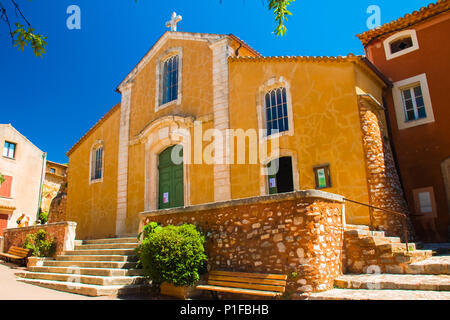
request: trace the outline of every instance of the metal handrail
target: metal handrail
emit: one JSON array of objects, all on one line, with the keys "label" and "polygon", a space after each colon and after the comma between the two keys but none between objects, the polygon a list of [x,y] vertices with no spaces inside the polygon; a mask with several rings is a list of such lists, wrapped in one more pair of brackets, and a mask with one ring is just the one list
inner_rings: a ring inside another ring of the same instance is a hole
[{"label": "metal handrail", "polygon": [[406,245],[406,251],[409,252],[408,236],[407,223],[407,215],[403,213],[398,212],[383,208],[378,207],[360,202],[353,200],[345,198],[343,200],[353,203],[368,207],[370,210],[369,209],[370,224],[370,228],[373,232],[373,209],[379,210],[393,214],[399,215],[403,217],[402,226],[403,231]]}]

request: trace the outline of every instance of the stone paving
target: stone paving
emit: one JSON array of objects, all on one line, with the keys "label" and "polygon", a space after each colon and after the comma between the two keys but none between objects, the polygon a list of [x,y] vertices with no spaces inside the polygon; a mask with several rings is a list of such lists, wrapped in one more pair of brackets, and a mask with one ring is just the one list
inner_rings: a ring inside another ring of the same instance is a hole
[{"label": "stone paving", "polygon": [[311,293],[308,300],[450,300],[450,292],[434,291],[404,290],[375,290],[353,289],[334,289],[320,293]]},{"label": "stone paving", "polygon": [[144,295],[112,296],[91,297],[87,296],[59,291],[24,283],[17,280],[15,273],[26,271],[26,268],[20,267],[14,264],[0,261],[0,300],[164,300],[172,299],[169,297],[165,297],[157,295],[152,295],[150,294]]},{"label": "stone paving", "polygon": [[399,274],[363,274],[361,275],[345,275],[338,277],[335,281],[335,286],[339,288],[348,289],[388,289],[415,290],[450,291],[450,275],[421,275]]}]

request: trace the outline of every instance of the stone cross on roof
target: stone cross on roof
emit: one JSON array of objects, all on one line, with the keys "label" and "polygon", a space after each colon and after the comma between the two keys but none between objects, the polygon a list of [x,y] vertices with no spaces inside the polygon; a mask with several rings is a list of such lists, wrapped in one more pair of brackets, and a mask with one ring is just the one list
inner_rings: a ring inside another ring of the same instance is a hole
[{"label": "stone cross on roof", "polygon": [[182,16],[176,14],[176,12],[173,12],[170,21],[166,22],[166,27],[170,28],[172,32],[173,31],[177,31],[177,23],[181,21],[182,20]]}]

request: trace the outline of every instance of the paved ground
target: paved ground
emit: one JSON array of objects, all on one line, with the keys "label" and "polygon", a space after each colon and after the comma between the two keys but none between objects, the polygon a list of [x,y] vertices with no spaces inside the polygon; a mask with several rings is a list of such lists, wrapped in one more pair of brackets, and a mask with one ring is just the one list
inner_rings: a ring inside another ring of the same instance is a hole
[{"label": "paved ground", "polygon": [[410,290],[374,290],[352,289],[333,289],[328,291],[320,293],[314,293],[309,296],[308,300],[450,300],[450,292],[446,292]]},{"label": "paved ground", "polygon": [[13,273],[26,270],[26,269],[10,263],[6,263],[2,261],[0,264],[0,300],[106,300],[117,299],[117,297],[89,297],[80,295],[57,291],[16,281],[16,277]]}]

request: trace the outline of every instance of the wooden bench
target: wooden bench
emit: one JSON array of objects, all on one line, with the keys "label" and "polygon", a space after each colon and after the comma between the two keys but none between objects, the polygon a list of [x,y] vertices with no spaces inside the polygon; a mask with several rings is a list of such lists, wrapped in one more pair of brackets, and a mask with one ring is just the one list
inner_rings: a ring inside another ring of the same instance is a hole
[{"label": "wooden bench", "polygon": [[215,271],[209,273],[207,285],[198,285],[196,288],[200,290],[207,290],[212,292],[214,298],[217,298],[217,292],[222,292],[242,294],[272,297],[276,298],[282,296],[285,290],[287,279],[287,275],[273,274],[244,273],[240,272]]},{"label": "wooden bench", "polygon": [[11,247],[8,252],[9,253],[0,253],[0,257],[2,257],[7,261],[20,261],[23,265],[24,263],[25,266],[27,257],[29,256],[30,250],[14,246],[11,246]]}]

